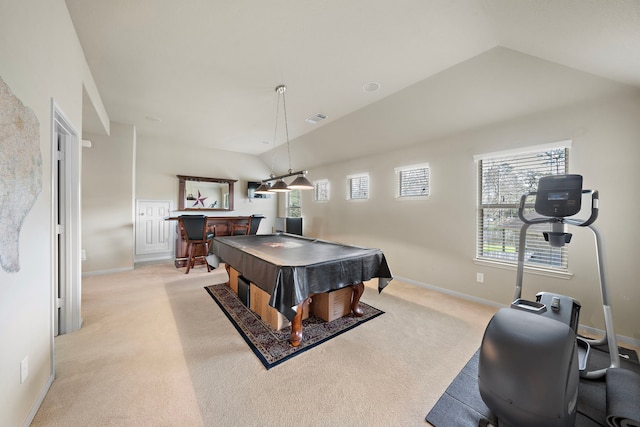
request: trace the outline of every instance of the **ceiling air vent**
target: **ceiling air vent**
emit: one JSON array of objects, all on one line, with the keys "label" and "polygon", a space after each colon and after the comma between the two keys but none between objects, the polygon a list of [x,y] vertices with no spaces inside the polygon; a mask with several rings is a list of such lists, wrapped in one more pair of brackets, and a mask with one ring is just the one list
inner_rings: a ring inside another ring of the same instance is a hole
[{"label": "ceiling air vent", "polygon": [[364,84],[362,88],[363,91],[368,93],[372,93],[377,91],[379,90],[381,86],[380,83],[376,82],[369,82],[365,84]]},{"label": "ceiling air vent", "polygon": [[326,114],[318,113],[316,114],[311,116],[306,119],[305,121],[312,124],[316,124],[321,121],[327,118]]}]

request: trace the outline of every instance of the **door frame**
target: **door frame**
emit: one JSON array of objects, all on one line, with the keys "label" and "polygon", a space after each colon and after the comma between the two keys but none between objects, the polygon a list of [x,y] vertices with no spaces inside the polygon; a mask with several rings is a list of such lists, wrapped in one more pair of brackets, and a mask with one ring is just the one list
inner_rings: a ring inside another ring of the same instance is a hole
[{"label": "door frame", "polygon": [[[79,133],[52,97],[51,102],[51,195],[51,250],[52,314],[51,323],[52,335],[69,333],[80,329],[82,324],[81,309],[81,197],[80,173],[81,169],[81,147]],[[58,162],[58,138],[62,140],[63,162]],[[63,248],[58,248],[58,233],[64,233]],[[60,301],[58,294],[59,287],[64,300]],[[54,316],[58,316],[59,311],[59,321],[56,323]],[[60,276],[65,283],[60,283]],[[54,330],[57,323],[58,331]],[[59,224],[63,225],[62,230]]]}]

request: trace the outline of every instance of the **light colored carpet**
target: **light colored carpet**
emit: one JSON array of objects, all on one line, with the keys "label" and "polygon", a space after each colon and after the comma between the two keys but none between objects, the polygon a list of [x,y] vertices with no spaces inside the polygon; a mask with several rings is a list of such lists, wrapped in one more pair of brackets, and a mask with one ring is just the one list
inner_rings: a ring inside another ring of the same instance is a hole
[{"label": "light colored carpet", "polygon": [[395,280],[379,295],[374,281],[369,283],[361,300],[384,311],[383,315],[267,371],[205,290],[204,286],[227,281],[223,267],[209,273],[198,266],[187,275],[168,262],[137,267],[134,271],[83,278],[83,327],[77,332],[56,338],[56,378],[31,426],[428,426],[423,418],[479,346],[486,324],[497,309],[444,295]]}]

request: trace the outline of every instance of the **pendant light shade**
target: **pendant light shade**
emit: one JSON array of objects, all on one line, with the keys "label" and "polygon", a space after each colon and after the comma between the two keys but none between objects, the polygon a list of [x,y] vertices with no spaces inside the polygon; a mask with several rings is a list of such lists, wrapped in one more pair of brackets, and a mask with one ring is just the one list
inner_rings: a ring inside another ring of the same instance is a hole
[{"label": "pendant light shade", "polygon": [[271,188],[270,191],[275,192],[286,192],[291,191],[290,189],[284,181],[283,179],[279,179]]},{"label": "pendant light shade", "polygon": [[304,190],[313,189],[314,187],[312,183],[303,175],[299,175],[288,187],[291,189],[297,189]]},{"label": "pendant light shade", "polygon": [[260,185],[255,191],[256,194],[270,194],[270,185],[267,183],[261,183]]}]

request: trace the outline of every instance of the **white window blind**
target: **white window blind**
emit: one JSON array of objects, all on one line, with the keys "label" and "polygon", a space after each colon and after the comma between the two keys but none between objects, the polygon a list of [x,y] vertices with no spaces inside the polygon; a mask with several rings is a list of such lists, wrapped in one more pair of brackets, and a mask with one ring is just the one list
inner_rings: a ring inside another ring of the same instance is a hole
[{"label": "white window blind", "polygon": [[399,167],[395,168],[396,178],[396,197],[402,198],[419,197],[425,197],[429,195],[430,187],[430,172],[428,163],[409,166]]},{"label": "white window blind", "polygon": [[326,179],[321,180],[313,181],[314,189],[314,201],[329,201],[329,192],[330,190],[329,181]]},{"label": "white window blind", "polygon": [[[533,149],[519,152],[501,153],[476,157],[479,184],[477,218],[478,222],[477,249],[477,258],[513,264],[517,263],[520,228],[522,223],[518,217],[518,208],[522,194],[537,190],[538,179],[548,175],[560,175],[568,173],[568,164],[569,144],[559,144],[554,147],[546,146],[533,147]],[[567,270],[566,247],[559,248],[551,247],[544,239],[542,232],[550,229],[550,224],[529,226],[525,251],[525,264],[542,268],[561,270]],[[528,218],[534,213],[532,197],[526,204],[525,214]]]},{"label": "white window blind", "polygon": [[287,195],[287,216],[297,218],[301,217],[301,190],[296,189],[290,191],[286,193]]},{"label": "white window blind", "polygon": [[352,175],[347,177],[348,193],[348,199],[353,200],[368,199],[369,195],[369,178],[368,174],[361,174],[357,175]]}]

